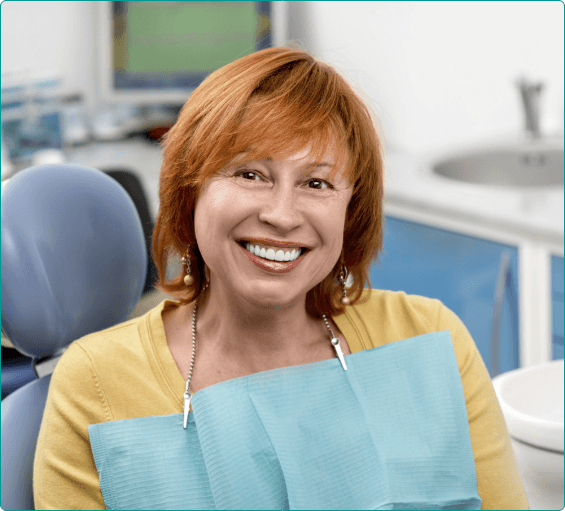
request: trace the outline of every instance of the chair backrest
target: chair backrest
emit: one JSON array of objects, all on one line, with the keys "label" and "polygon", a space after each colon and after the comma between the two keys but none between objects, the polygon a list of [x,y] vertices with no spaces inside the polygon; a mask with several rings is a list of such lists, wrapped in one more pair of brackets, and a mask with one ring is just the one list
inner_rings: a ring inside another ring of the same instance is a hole
[{"label": "chair backrest", "polygon": [[157,269],[152,257],[151,244],[152,236],[154,225],[153,217],[150,210],[149,202],[142,183],[138,176],[130,170],[122,169],[103,169],[105,173],[118,182],[131,197],[135,205],[141,221],[146,243],[146,251],[148,260],[146,280],[143,290],[144,294],[153,290],[158,277]]},{"label": "chair backrest", "polygon": [[[2,329],[15,347],[25,355],[38,359],[58,353],[76,339],[126,320],[141,296],[147,271],[147,256],[143,229],[133,201],[119,184],[101,171],[78,165],[59,164],[34,167],[16,174],[2,190],[1,213],[1,287]],[[2,401],[1,429],[1,505],[3,509],[33,509],[32,483],[33,461],[37,437],[51,376],[45,376],[22,387]]]},{"label": "chair backrest", "polygon": [[35,447],[41,423],[51,375],[48,375],[25,385],[3,400],[1,408],[1,422],[2,426],[1,435],[1,505],[2,509],[34,509],[32,482]]}]

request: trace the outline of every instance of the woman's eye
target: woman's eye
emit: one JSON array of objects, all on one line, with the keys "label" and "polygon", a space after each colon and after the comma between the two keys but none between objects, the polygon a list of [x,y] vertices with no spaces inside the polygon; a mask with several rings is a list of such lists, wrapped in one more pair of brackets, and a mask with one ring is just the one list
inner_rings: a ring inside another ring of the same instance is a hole
[{"label": "woman's eye", "polygon": [[242,177],[247,180],[260,180],[260,177],[258,173],[251,171],[240,171],[236,173],[237,178],[238,177]]},{"label": "woman's eye", "polygon": [[332,185],[326,181],[325,180],[317,179],[312,179],[308,181],[308,185],[310,188],[319,189],[324,189],[332,187]]}]

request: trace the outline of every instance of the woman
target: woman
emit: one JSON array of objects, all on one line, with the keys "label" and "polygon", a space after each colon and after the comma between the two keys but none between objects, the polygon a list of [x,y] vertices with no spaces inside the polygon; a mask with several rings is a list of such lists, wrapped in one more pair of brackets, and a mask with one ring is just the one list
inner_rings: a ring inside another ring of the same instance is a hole
[{"label": "woman", "polygon": [[[152,240],[162,290],[179,297],[163,303],[144,316],[74,342],[54,372],[36,454],[34,490],[37,508],[310,508],[483,508],[525,509],[527,503],[506,428],[484,364],[463,323],[438,301],[386,291],[365,290],[369,266],[382,246],[382,161],[381,145],[367,109],[352,88],[332,69],[304,52],[286,48],[270,48],[242,58],[213,73],[191,96],[165,141],[160,186],[160,208]],[[183,275],[165,279],[169,259],[183,257]]]}]

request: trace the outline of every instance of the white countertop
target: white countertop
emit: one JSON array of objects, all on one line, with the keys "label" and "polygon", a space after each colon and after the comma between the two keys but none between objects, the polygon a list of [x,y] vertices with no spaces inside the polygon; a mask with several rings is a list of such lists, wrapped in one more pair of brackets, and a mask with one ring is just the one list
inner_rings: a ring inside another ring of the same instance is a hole
[{"label": "white countertop", "polygon": [[392,152],[385,157],[385,200],[387,205],[399,205],[422,210],[431,213],[446,215],[464,222],[475,223],[508,231],[536,239],[562,245],[564,238],[564,187],[551,187],[529,188],[495,186],[465,183],[434,174],[432,170],[432,163],[439,158],[438,154],[407,154]]}]

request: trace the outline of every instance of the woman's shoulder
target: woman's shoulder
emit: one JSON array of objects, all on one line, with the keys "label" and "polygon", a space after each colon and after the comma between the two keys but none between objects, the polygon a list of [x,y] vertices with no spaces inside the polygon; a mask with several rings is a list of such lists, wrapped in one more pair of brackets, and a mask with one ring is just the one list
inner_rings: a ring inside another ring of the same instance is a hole
[{"label": "woman's shoulder", "polygon": [[[77,409],[85,409],[91,423],[128,418],[131,411],[124,403],[125,393],[137,403],[144,401],[138,397],[144,395],[151,406],[161,398],[159,392],[160,387],[154,385],[159,366],[157,352],[165,342],[161,318],[163,302],[141,316],[126,321],[111,327],[85,336],[73,342],[64,353],[55,368],[50,386],[51,401],[69,404],[69,410],[75,413]],[[151,392],[156,395],[151,398]]]},{"label": "woman's shoulder", "polygon": [[406,292],[375,289],[366,289],[358,303],[348,309],[346,313],[351,323],[356,325],[358,332],[364,332],[366,336],[365,347],[369,348],[412,337],[429,333],[448,330],[452,338],[459,337],[463,334],[469,335],[459,317],[439,300],[422,296],[406,294]]},{"label": "woman's shoulder", "polygon": [[66,350],[58,365],[83,364],[98,365],[104,362],[104,360],[111,360],[115,361],[119,360],[124,352],[138,351],[141,346],[140,328],[144,319],[143,315],[142,317],[131,319],[108,328],[88,334],[74,341]]},{"label": "woman's shoulder", "polygon": [[66,350],[57,366],[78,368],[86,365],[91,366],[98,371],[105,369],[111,371],[126,360],[130,362],[136,359],[145,359],[147,350],[144,344],[160,333],[155,331],[160,319],[160,315],[165,302],[162,302],[144,314],[107,328],[86,335],[74,341]]},{"label": "woman's shoulder", "polygon": [[133,318],[107,328],[86,335],[74,341],[72,345],[79,346],[85,351],[92,354],[99,352],[106,353],[108,349],[111,349],[126,345],[131,346],[134,341],[139,339],[140,335],[140,328],[151,312],[151,311],[139,317]]},{"label": "woman's shoulder", "polygon": [[418,330],[433,331],[437,325],[439,317],[443,310],[447,309],[440,300],[422,296],[408,294],[402,291],[396,291],[376,289],[365,289],[359,301],[353,308],[356,314],[368,321],[373,320],[392,322],[396,323],[403,322]]}]

